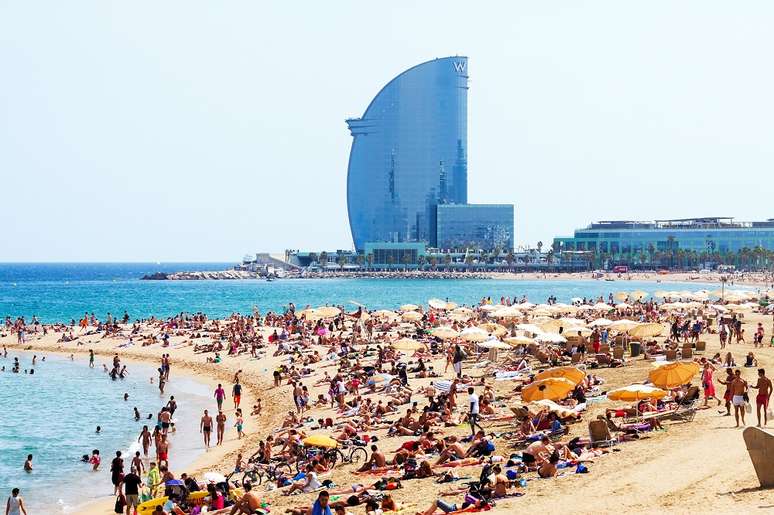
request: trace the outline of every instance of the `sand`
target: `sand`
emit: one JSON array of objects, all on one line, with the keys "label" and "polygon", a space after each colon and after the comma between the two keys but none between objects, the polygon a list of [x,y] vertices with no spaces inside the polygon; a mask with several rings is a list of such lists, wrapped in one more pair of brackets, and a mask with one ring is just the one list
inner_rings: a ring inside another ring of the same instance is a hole
[{"label": "sand", "polygon": [[[583,475],[569,473],[551,480],[530,480],[523,497],[499,501],[492,513],[512,513],[527,509],[535,513],[547,513],[570,510],[574,513],[610,513],[624,511],[628,513],[751,513],[774,508],[774,490],[760,490],[739,429],[734,428],[733,418],[719,415],[712,400],[710,409],[700,410],[692,423],[669,423],[666,431],[653,433],[646,439],[620,445],[617,451],[599,458],[589,466],[591,473]],[[129,350],[115,348],[122,340],[107,339],[77,347],[73,343],[56,344],[57,333],[37,340],[33,334],[25,348],[77,354],[77,359],[87,360],[86,350],[92,346],[99,355],[108,358],[115,352],[126,358],[157,363],[162,352],[172,352],[172,377],[184,373],[212,385],[221,381],[228,392],[236,370],[243,370],[241,378],[246,388],[242,406],[247,415],[256,396],[263,398],[264,414],[258,419],[247,416],[247,439],[236,440],[235,430],[227,426],[226,443],[203,454],[187,471],[200,478],[203,472],[212,470],[227,473],[232,469],[236,451],[242,449],[248,457],[262,438],[281,423],[282,415],[292,404],[290,386],[271,388],[271,372],[281,358],[252,359],[248,356],[228,357],[219,365],[205,363],[204,355],[195,354],[190,346],[180,348],[136,347]],[[422,510],[449,485],[438,485],[430,480],[407,481],[402,489],[394,492],[395,500],[408,504],[406,513]],[[638,359],[625,368],[595,370],[606,381],[605,390],[644,380],[652,363]],[[774,348],[756,349],[750,343],[728,346],[739,364],[749,351],[755,352],[760,366],[770,370],[769,375],[774,377]],[[272,513],[283,513],[286,507],[310,505],[315,494],[285,497],[279,492],[259,490],[272,503]],[[349,465],[336,468],[330,476],[339,486],[379,478],[354,475]],[[77,512],[88,515],[112,513],[113,498],[106,498],[90,503]],[[772,316],[753,314],[745,318],[746,333],[750,339],[757,321],[764,322],[768,339],[771,333]],[[586,421],[613,404],[605,402],[593,405],[582,423],[571,425],[571,435],[586,434]],[[390,455],[406,438],[381,439],[380,448]],[[720,350],[717,335],[707,335],[707,357]],[[311,388],[324,369],[318,369],[314,377],[304,382],[311,389],[312,399],[328,388]],[[510,385],[506,382],[494,382],[497,393],[508,399]],[[313,408],[311,417],[332,416],[333,411]],[[747,381],[754,381],[755,369],[741,369]],[[461,475],[477,476],[479,468],[459,469]],[[411,387],[426,385],[430,380],[411,379]],[[0,343],[14,347],[15,337],[7,336]],[[440,359],[433,364],[437,370],[443,370],[444,360]],[[110,475],[103,473],[98,480],[108,485]],[[180,344],[186,338],[174,337],[172,347]],[[233,407],[227,397],[228,415],[233,417]],[[756,423],[753,414],[748,416],[748,425]],[[498,452],[506,452],[503,443],[498,442]],[[455,502],[461,498],[457,495],[444,497]],[[363,513],[364,508],[358,506],[352,513]],[[449,431],[464,434],[465,428]],[[185,471],[173,469],[177,476]],[[720,395],[723,386],[716,384]],[[465,370],[473,375],[476,369]]]}]

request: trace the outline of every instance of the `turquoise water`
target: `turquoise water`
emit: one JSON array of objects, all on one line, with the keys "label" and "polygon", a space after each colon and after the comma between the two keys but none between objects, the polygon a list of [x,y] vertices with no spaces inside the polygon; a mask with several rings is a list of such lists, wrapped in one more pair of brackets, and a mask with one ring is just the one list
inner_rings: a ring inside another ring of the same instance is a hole
[{"label": "turquoise water", "polygon": [[[85,358],[79,355],[73,363],[66,357],[48,354],[43,362],[39,353],[34,375],[24,374],[22,370],[31,368],[32,354],[11,352],[5,360],[0,355],[0,366],[5,366],[5,371],[0,373],[0,493],[3,501],[13,487],[20,488],[30,514],[66,512],[75,506],[97,497],[112,494],[109,467],[116,450],[124,452],[126,471],[130,461],[127,454],[139,450],[136,441],[144,423],[152,429],[156,413],[172,394],[180,406],[175,413],[178,430],[171,438],[171,463],[176,471],[182,472],[201,450],[198,429],[198,419],[203,409],[213,402],[206,386],[184,378],[176,378],[174,367],[171,373],[171,381],[163,397],[149,379],[156,372],[149,366],[128,364],[129,377],[122,381],[111,381],[102,370],[102,358],[97,358],[97,367],[90,369]],[[102,457],[101,470],[94,472],[79,459],[84,454],[91,454],[92,449],[99,449]],[[135,422],[133,415],[135,405],[143,416],[153,412],[154,420]],[[33,454],[33,473],[25,473],[22,468],[27,454]],[[22,373],[16,374],[9,372],[15,355],[20,358]],[[101,435],[95,432],[97,424],[102,427]],[[129,393],[128,403],[123,400],[123,393]]]},{"label": "turquoise water", "polygon": [[533,303],[544,302],[549,295],[554,295],[563,303],[574,297],[606,297],[610,292],[641,290],[652,293],[658,290],[695,290],[712,287],[706,284],[662,283],[627,281],[546,281],[379,279],[290,279],[271,282],[255,280],[233,281],[139,281],[141,275],[158,271],[227,269],[228,263],[163,265],[147,264],[78,264],[72,265],[0,264],[0,316],[37,316],[44,322],[76,320],[86,312],[93,312],[102,319],[107,313],[122,314],[126,309],[132,319],[154,316],[165,317],[182,312],[204,312],[212,317],[223,317],[235,312],[250,313],[255,305],[263,312],[281,310],[290,301],[299,306],[330,303],[354,306],[353,302],[364,304],[371,308],[395,308],[406,302],[425,303],[432,297],[448,298],[456,302],[470,304],[486,296],[499,299],[500,295],[521,298],[524,294]]}]

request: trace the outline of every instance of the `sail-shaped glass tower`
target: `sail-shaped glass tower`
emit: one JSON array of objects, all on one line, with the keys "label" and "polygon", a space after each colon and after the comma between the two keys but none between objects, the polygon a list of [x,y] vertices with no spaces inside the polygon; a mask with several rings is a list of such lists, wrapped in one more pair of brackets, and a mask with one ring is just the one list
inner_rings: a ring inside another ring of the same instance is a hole
[{"label": "sail-shaped glass tower", "polygon": [[353,138],[349,161],[347,187],[349,222],[356,249],[362,250],[366,242],[423,242],[436,245],[436,207],[440,204],[467,204],[467,117],[468,61],[466,57],[445,57],[419,64],[396,76],[376,95],[360,118],[346,120]]}]

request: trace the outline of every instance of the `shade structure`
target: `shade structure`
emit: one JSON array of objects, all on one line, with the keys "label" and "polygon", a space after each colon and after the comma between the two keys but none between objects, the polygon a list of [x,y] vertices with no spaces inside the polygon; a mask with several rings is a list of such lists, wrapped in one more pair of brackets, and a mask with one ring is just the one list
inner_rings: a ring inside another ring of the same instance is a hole
[{"label": "shade structure", "polygon": [[517,324],[516,327],[517,329],[528,332],[534,334],[538,334],[544,331],[538,326],[533,324]]},{"label": "shade structure", "polygon": [[400,306],[400,311],[404,312],[411,311],[415,311],[419,309],[419,306],[418,306],[414,304],[405,304]]},{"label": "shade structure", "polygon": [[455,338],[459,336],[459,332],[452,328],[447,326],[433,328],[430,332],[431,335],[439,338],[446,339],[450,339]]},{"label": "shade structure", "polygon": [[321,317],[326,318],[330,318],[338,316],[342,312],[339,308],[332,306],[322,306],[315,309],[315,310]]},{"label": "shade structure", "polygon": [[422,314],[416,311],[409,311],[402,313],[401,317],[403,320],[410,321],[417,321],[421,319],[422,318]]},{"label": "shade structure", "polygon": [[574,336],[579,334],[583,336],[588,336],[592,334],[592,329],[582,325],[570,325],[564,327],[563,335],[570,335]]},{"label": "shade structure", "polygon": [[519,309],[512,306],[501,309],[492,312],[492,316],[499,318],[518,318],[524,315]]},{"label": "shade structure", "polygon": [[625,332],[630,330],[640,325],[640,323],[632,320],[618,320],[614,321],[608,325],[608,329],[615,331],[621,332]]},{"label": "shade structure", "polygon": [[591,327],[605,327],[610,325],[614,322],[610,320],[605,318],[600,318],[595,320],[588,324]]},{"label": "shade structure", "polygon": [[645,399],[660,399],[666,396],[667,392],[663,389],[648,385],[636,384],[627,386],[611,390],[607,395],[608,399],[618,401],[637,401]]},{"label": "shade structure", "polygon": [[609,311],[613,309],[613,307],[608,304],[602,303],[597,303],[592,306],[593,310],[602,311]]},{"label": "shade structure", "polygon": [[563,378],[547,378],[542,380],[536,381],[524,387],[521,393],[523,401],[528,402],[545,399],[554,400],[559,400],[565,398],[576,386],[573,382]]},{"label": "shade structure", "polygon": [[664,329],[662,325],[658,323],[645,323],[637,326],[629,330],[628,333],[631,337],[640,338],[653,337],[661,335]]},{"label": "shade structure", "polygon": [[559,329],[564,327],[565,328],[571,324],[566,323],[561,320],[556,319],[552,319],[547,321],[539,323],[539,326],[543,332],[559,332]]},{"label": "shade structure", "polygon": [[550,378],[563,378],[571,382],[576,385],[582,381],[585,377],[586,373],[576,367],[568,366],[561,367],[558,367],[545,370],[539,373],[535,377],[536,380],[540,380]]},{"label": "shade structure", "polygon": [[308,437],[302,440],[304,445],[310,447],[335,448],[338,446],[338,442],[334,439],[329,436],[321,434],[315,434]]},{"label": "shade structure", "polygon": [[699,365],[694,362],[672,362],[660,366],[649,373],[648,377],[651,382],[655,385],[662,388],[670,388],[679,386],[688,383],[699,371]]},{"label": "shade structure", "polygon": [[517,346],[515,345],[527,345],[533,343],[536,341],[532,338],[524,336],[514,336],[510,337],[507,337],[502,340],[509,345]]},{"label": "shade structure", "polygon": [[480,324],[478,327],[483,330],[490,334],[497,336],[501,336],[507,333],[507,329],[503,326],[499,324],[490,322],[488,323]]},{"label": "shade structure", "polygon": [[399,315],[393,311],[389,310],[387,310],[381,309],[383,310],[378,310],[373,312],[372,315],[373,317],[383,319],[388,319],[397,318]]},{"label": "shade structure", "polygon": [[626,292],[622,291],[621,292],[617,292],[614,296],[615,299],[619,301],[625,301],[629,296],[630,295]]},{"label": "shade structure", "polygon": [[489,338],[489,334],[485,331],[477,327],[469,327],[460,332],[460,337],[464,340],[470,342],[483,342]]},{"label": "shade structure", "polygon": [[410,351],[422,349],[426,348],[425,344],[416,340],[408,338],[403,338],[391,343],[392,347],[398,350],[403,350]]},{"label": "shade structure", "polygon": [[636,290],[632,292],[629,295],[631,299],[636,300],[640,300],[646,297],[647,297],[648,293],[644,291],[640,290]]},{"label": "shade structure", "polygon": [[485,341],[478,343],[478,347],[486,349],[501,349],[499,350],[507,349],[511,349],[511,346],[505,343],[495,339],[490,339]]},{"label": "shade structure", "polygon": [[431,308],[436,309],[443,310],[447,309],[447,302],[443,300],[435,298],[428,300],[428,304]]},{"label": "shade structure", "polygon": [[545,309],[535,309],[530,313],[534,316],[550,316],[552,315],[552,311]]},{"label": "shade structure", "polygon": [[564,343],[567,341],[565,337],[558,333],[540,333],[535,336],[535,341],[543,343]]},{"label": "shade structure", "polygon": [[310,308],[301,311],[297,313],[298,318],[302,317],[308,319],[306,320],[317,319],[322,318],[322,314],[321,316],[317,311],[317,310]]}]

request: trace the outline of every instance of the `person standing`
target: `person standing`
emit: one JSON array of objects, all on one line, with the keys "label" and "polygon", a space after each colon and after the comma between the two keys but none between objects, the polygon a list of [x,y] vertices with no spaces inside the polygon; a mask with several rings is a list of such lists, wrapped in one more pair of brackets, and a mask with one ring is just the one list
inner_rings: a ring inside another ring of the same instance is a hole
[{"label": "person standing", "polygon": [[141,441],[143,449],[143,454],[146,458],[148,456],[151,438],[151,434],[148,429],[148,425],[144,425],[141,433],[138,438],[138,442]]},{"label": "person standing", "polygon": [[713,376],[714,367],[709,362],[705,362],[702,372],[701,379],[704,395],[704,407],[708,406],[709,399],[714,399],[717,401],[717,405],[720,406],[721,401],[716,397]]},{"label": "person standing", "polygon": [[453,369],[456,374],[457,378],[462,378],[462,363],[465,357],[464,352],[459,344],[455,344],[454,350],[453,361]]},{"label": "person standing", "polygon": [[205,447],[209,448],[210,444],[211,431],[212,427],[212,417],[208,414],[208,410],[205,409],[202,417],[200,423],[200,431],[203,435]]},{"label": "person standing", "polygon": [[95,365],[94,364],[95,357],[94,352],[91,348],[89,351],[89,366],[90,368],[94,368]]},{"label": "person standing", "polygon": [[473,387],[468,387],[469,399],[469,411],[468,418],[471,430],[471,434],[475,435],[476,431],[476,427],[483,431],[483,429],[478,422],[479,412],[480,414],[479,405],[479,398],[475,391]]},{"label": "person standing", "polygon": [[732,405],[733,403],[736,422],[736,427],[739,427],[739,421],[741,415],[741,422],[744,427],[745,423],[745,405],[748,388],[748,384],[741,376],[741,372],[737,369],[734,373],[734,378],[731,383]]},{"label": "person standing", "polygon": [[214,396],[216,400],[219,412],[220,411],[222,411],[222,406],[225,396],[225,391],[222,387],[222,384],[218,384],[214,394]]},{"label": "person standing", "polygon": [[764,421],[763,426],[767,425],[768,418],[767,411],[770,398],[772,391],[772,383],[770,379],[765,376],[765,369],[758,369],[758,380],[756,384],[753,388],[758,390],[756,397],[757,427],[761,427],[761,411],[763,411],[763,417]]},{"label": "person standing", "polygon": [[6,515],[27,515],[27,511],[22,498],[19,494],[20,494],[19,488],[13,488],[11,494],[7,500],[6,511]]},{"label": "person standing", "polygon": [[138,471],[133,466],[128,474],[123,478],[123,483],[126,506],[126,515],[137,514],[137,508],[139,505],[139,492],[142,482]]},{"label": "person standing", "polygon": [[[730,416],[731,412],[731,402],[732,398],[731,389],[731,384],[734,378],[733,372],[731,368],[726,368],[726,379],[717,381],[725,386],[724,398],[726,411],[725,416]],[[722,410],[718,412],[722,415]]]},{"label": "person standing", "polygon": [[216,417],[217,433],[217,445],[221,445],[223,443],[223,439],[225,430],[226,415],[220,410]]},{"label": "person standing", "polygon": [[232,393],[234,404],[234,409],[239,409],[241,400],[242,387],[238,379],[237,379],[232,389]]},{"label": "person standing", "polygon": [[118,495],[120,488],[121,481],[123,480],[123,470],[124,464],[121,451],[116,451],[116,457],[112,460],[110,469],[111,475],[111,481],[114,486],[114,495]]}]

